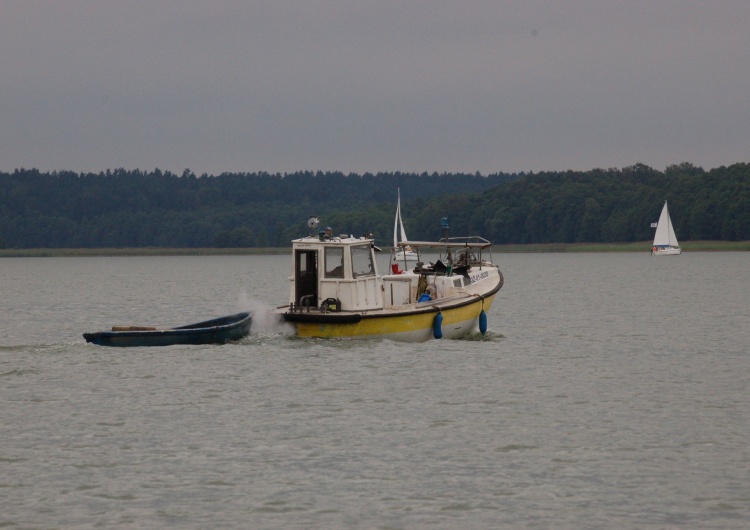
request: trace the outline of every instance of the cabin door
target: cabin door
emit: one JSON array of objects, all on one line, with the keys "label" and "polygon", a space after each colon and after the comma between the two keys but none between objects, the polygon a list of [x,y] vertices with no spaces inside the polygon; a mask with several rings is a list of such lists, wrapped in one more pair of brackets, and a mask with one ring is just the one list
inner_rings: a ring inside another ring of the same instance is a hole
[{"label": "cabin door", "polygon": [[318,298],[318,278],[317,250],[297,250],[295,256],[295,304],[302,306],[306,306],[316,307]]}]

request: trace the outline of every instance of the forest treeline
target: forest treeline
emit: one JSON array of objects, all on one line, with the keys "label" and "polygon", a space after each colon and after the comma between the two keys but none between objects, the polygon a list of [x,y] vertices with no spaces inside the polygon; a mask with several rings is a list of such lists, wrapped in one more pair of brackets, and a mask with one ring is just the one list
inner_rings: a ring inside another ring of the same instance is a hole
[{"label": "forest treeline", "polygon": [[198,177],[186,169],[181,176],[169,172],[120,169],[93,174],[18,169],[11,173],[0,173],[0,248],[229,247],[283,247],[306,233],[305,221],[313,214],[337,233],[373,233],[380,246],[391,246],[397,187],[401,192],[404,222],[410,240],[434,239],[440,236],[440,218],[449,217],[452,235],[480,235],[498,244],[647,241],[654,236],[650,223],[656,221],[666,199],[679,240],[750,240],[750,164],[742,163],[706,170],[685,162],[660,171],[641,164],[618,169],[512,174],[421,174],[409,173],[347,174],[332,172],[301,172],[289,174],[248,173]]},{"label": "forest treeline", "polygon": [[293,239],[306,234],[306,220],[314,214],[330,225],[338,220],[336,231],[367,230],[385,238],[387,225],[391,233],[398,187],[403,200],[466,193],[479,193],[518,176],[512,175],[380,173],[359,175],[334,172],[300,172],[288,174],[249,173],[195,176],[189,169],[178,175],[168,172],[117,169],[96,174],[78,174],[68,171],[43,173],[35,169],[19,169],[11,173],[0,173],[0,247],[18,248],[209,247],[284,247]]}]

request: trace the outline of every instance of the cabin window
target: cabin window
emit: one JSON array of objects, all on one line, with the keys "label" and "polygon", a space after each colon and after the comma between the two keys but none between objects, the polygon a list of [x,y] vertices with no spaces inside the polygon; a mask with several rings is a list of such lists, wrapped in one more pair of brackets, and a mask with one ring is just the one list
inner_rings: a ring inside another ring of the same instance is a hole
[{"label": "cabin window", "polygon": [[375,272],[372,259],[371,249],[370,245],[362,245],[358,246],[351,247],[352,271],[355,278],[359,276],[373,275]]},{"label": "cabin window", "polygon": [[325,278],[344,278],[343,263],[344,250],[343,247],[330,247],[325,249]]}]

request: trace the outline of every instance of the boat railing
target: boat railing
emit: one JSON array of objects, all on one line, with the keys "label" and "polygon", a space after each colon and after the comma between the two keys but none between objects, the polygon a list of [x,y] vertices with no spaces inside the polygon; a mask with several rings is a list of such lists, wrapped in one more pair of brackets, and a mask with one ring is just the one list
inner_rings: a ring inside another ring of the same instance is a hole
[{"label": "boat railing", "polygon": [[461,237],[443,238],[437,241],[403,241],[398,243],[397,246],[402,248],[409,246],[416,249],[419,248],[458,248],[465,247],[486,248],[491,247],[492,243],[489,241],[479,236],[470,236],[466,237]]},{"label": "boat railing", "polygon": [[442,238],[438,241],[441,243],[450,243],[463,245],[470,246],[476,246],[483,247],[490,246],[491,242],[482,237],[478,236],[468,236],[464,237],[460,237]]},{"label": "boat railing", "polygon": [[[459,237],[443,238],[437,241],[430,242],[418,241],[407,241],[398,243],[399,247],[411,246],[418,254],[424,249],[438,249],[446,252],[446,260],[453,264],[453,259],[450,255],[452,251],[456,252],[463,249],[466,253],[466,259],[462,260],[464,265],[478,265],[481,269],[486,263],[483,258],[483,253],[489,250],[491,264],[493,262],[492,255],[492,243],[483,237],[477,236],[465,236]],[[474,249],[478,250],[478,257],[474,256],[469,249]]]}]

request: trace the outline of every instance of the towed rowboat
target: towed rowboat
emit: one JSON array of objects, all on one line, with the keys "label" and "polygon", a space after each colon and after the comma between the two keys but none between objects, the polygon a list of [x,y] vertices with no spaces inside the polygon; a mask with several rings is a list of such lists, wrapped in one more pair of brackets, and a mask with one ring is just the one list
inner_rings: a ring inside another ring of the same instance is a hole
[{"label": "towed rowboat", "polygon": [[253,315],[247,312],[239,313],[184,326],[164,329],[140,326],[114,326],[111,331],[105,331],[82,334],[86,341],[101,346],[130,347],[184,345],[219,344],[238,340],[246,336],[250,330]]}]

